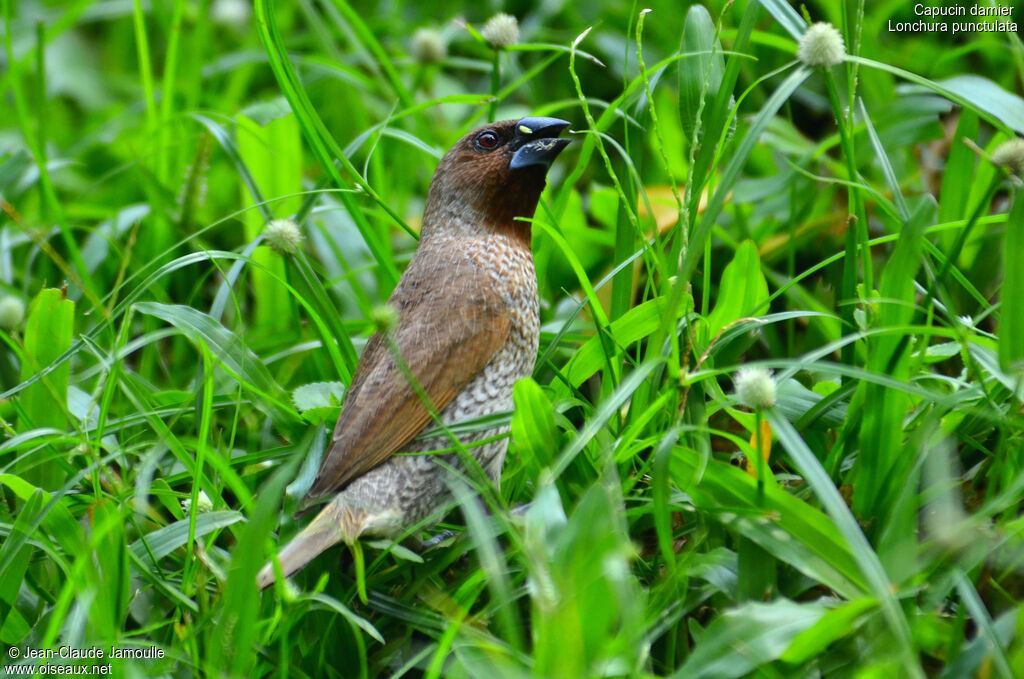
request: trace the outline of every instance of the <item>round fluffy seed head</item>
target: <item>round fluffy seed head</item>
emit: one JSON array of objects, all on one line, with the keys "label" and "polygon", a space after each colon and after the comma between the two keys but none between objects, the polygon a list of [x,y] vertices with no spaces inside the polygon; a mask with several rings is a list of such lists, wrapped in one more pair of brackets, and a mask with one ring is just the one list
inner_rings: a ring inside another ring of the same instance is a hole
[{"label": "round fluffy seed head", "polygon": [[263,233],[265,240],[269,246],[282,255],[293,255],[297,253],[303,239],[302,233],[294,221],[287,219],[274,219],[267,224]]},{"label": "round fluffy seed head", "polygon": [[842,62],[846,54],[842,35],[832,24],[825,22],[819,22],[810,26],[803,35],[799,43],[797,56],[805,65],[831,67]]},{"label": "round fluffy seed head", "polygon": [[733,377],[737,398],[745,405],[753,409],[766,409],[775,405],[777,393],[775,381],[770,370],[758,366],[741,368]]},{"label": "round fluffy seed head", "polygon": [[480,34],[497,50],[519,43],[519,28],[517,18],[505,13],[498,13],[491,17],[484,26]]},{"label": "round fluffy seed head", "polygon": [[1019,177],[1024,178],[1024,139],[1018,138],[1013,138],[1002,143],[995,149],[991,155],[991,160],[993,164],[1007,168]]},{"label": "round fluffy seed head", "polygon": [[250,3],[246,0],[215,0],[210,8],[210,17],[215,24],[227,26],[234,28],[241,28],[249,21],[252,11]]},{"label": "round fluffy seed head", "polygon": [[398,313],[394,308],[387,304],[383,304],[374,308],[371,314],[371,319],[374,324],[376,331],[382,334],[386,334],[392,330],[397,326],[399,320]]},{"label": "round fluffy seed head", "polygon": [[12,296],[5,296],[0,301],[0,328],[7,330],[12,330],[20,326],[24,318],[25,312],[25,307],[24,303],[20,298]]},{"label": "round fluffy seed head", "polygon": [[[205,491],[200,491],[197,498],[196,505],[196,510],[197,514],[209,513],[213,508],[213,503]],[[183,512],[187,515],[191,512],[192,506],[191,498],[187,498],[181,501],[181,505]]]},{"label": "round fluffy seed head", "polygon": [[427,28],[420,28],[415,31],[410,42],[410,53],[418,63],[435,63],[447,58],[447,46],[444,38],[439,31]]}]

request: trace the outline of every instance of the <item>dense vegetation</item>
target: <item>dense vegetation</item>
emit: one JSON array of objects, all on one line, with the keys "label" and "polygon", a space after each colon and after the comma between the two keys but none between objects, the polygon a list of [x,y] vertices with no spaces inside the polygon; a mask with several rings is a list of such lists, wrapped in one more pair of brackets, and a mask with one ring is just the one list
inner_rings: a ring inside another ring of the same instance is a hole
[{"label": "dense vegetation", "polygon": [[[1015,32],[890,32],[888,22],[914,21],[913,2],[808,2],[805,17],[782,1],[630,4],[610,0],[498,3],[400,2],[193,0],[3,0],[3,67],[0,71],[0,490],[0,632],[6,664],[34,665],[45,649],[102,649],[102,660],[42,660],[43,664],[109,664],[115,676],[484,677],[1024,677],[1024,200],[1024,148],[1024,46]],[[571,119],[576,140],[556,163],[532,228],[544,324],[535,375],[516,386],[509,455],[499,491],[472,473],[452,479],[455,507],[437,529],[410,528],[410,539],[452,532],[427,546],[380,541],[325,553],[288,584],[257,594],[254,575],[278,544],[309,520],[292,515],[312,477],[361,347],[413,249],[427,184],[439,156],[479,123],[529,114]],[[303,239],[283,242],[267,247],[263,228],[277,218],[295,222]],[[797,46],[811,19],[833,23],[843,38],[816,27],[818,44]],[[501,28],[484,22],[501,9],[519,18]]]}]

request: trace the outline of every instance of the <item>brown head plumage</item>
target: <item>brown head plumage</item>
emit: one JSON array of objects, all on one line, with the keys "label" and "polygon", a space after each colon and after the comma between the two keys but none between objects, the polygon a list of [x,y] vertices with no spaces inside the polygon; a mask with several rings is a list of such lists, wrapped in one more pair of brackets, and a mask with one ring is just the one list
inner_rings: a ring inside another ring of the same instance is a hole
[{"label": "brown head plumage", "polygon": [[547,167],[571,140],[556,138],[569,124],[559,119],[533,117],[520,120],[506,120],[479,128],[465,136],[450,149],[436,169],[428,194],[423,220],[422,237],[429,238],[435,231],[454,228],[508,230],[520,234],[529,234],[529,224],[514,218],[532,218],[541,193],[545,187]]}]

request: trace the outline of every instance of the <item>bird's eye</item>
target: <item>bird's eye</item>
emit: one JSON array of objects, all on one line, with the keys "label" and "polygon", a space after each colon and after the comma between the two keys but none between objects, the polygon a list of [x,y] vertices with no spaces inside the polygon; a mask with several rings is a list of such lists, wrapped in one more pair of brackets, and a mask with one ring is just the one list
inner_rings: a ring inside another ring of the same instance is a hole
[{"label": "bird's eye", "polygon": [[485,130],[476,137],[476,145],[483,150],[492,150],[498,146],[500,139],[497,133],[492,130]]}]

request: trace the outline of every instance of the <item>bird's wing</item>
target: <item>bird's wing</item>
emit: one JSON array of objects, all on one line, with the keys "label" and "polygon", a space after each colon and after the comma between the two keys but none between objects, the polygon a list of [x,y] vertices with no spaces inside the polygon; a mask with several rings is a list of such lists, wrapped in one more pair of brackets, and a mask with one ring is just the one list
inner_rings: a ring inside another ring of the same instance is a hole
[{"label": "bird's wing", "polygon": [[391,341],[377,333],[370,338],[358,365],[329,447],[303,504],[318,501],[381,463],[407,443],[430,422],[430,415],[395,359],[396,349],[438,413],[480,372],[506,340],[510,326],[509,316],[489,277],[479,271],[474,261],[463,256],[422,258],[432,264],[424,267],[414,259],[388,302],[399,314],[399,323]]}]

